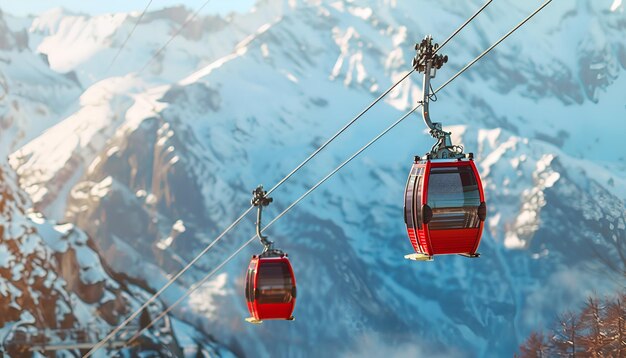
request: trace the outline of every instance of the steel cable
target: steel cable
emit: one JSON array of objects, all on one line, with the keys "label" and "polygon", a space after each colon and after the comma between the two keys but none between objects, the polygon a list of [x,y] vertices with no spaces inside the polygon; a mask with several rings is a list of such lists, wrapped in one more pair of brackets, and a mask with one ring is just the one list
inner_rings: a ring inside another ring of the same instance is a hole
[{"label": "steel cable", "polygon": [[[402,116],[338,166],[318,182],[292,203],[261,230],[261,232],[265,231],[294,207],[326,181],[368,148],[418,109],[422,104],[418,104]],[[248,245],[255,240],[256,235],[254,235],[225,260],[223,261],[200,280],[195,283],[176,301],[132,337],[129,341],[130,344],[146,330],[157,322],[166,315],[192,293],[196,290],[224,266],[229,262]],[[440,91],[484,56],[541,10],[553,0],[548,0],[510,31],[502,37],[486,50],[469,63],[433,92],[434,95]]]},{"label": "steel cable", "polygon": [[115,62],[122,51],[138,26],[153,1],[154,0],[150,0],[143,10],[133,27],[126,38],[113,58],[104,73],[108,73],[112,66]]},{"label": "steel cable", "polygon": [[[89,357],[106,342],[114,336],[117,331],[125,326],[138,316],[142,310],[155,300],[159,296],[187,271],[231,230],[239,224],[244,218],[255,206],[251,206],[245,211],[215,239],[197,255],[182,269],[176,274],[146,302],[130,316],[121,323],[104,339],[93,347],[84,357]],[[401,79],[396,82],[372,102],[362,111],[328,139],[326,142],[319,147],[293,170],[282,179],[272,188],[268,191],[268,195],[283,184],[298,171],[325,148],[340,135],[344,132],[384,97],[389,93],[410,75],[415,71],[411,70],[404,75]]]},{"label": "steel cable", "polygon": [[[241,215],[214,240],[182,269],[175,275],[156,293],[138,309],[120,324],[101,341],[92,348],[84,357],[89,357],[109,340],[121,329],[138,316],[142,310],[150,304],[178,279],[231,230],[240,223],[243,219],[255,206],[251,206]],[[322,150],[359,119],[363,115],[410,75],[416,70],[412,69],[405,74],[402,78],[391,86],[371,103],[362,111],[338,131],[286,176],[267,192],[268,195],[279,187],[305,165]],[[281,217],[320,185],[372,144],[416,110],[421,105],[418,105],[369,143],[314,186],[263,229],[264,230]],[[479,14],[492,0],[489,0],[475,13],[449,36],[439,48],[440,50],[453,37]],[[178,31],[159,51],[165,48],[191,19],[189,19]],[[194,16],[210,1],[207,1],[196,12]],[[183,298],[188,296],[192,291],[188,290]],[[195,285],[191,285],[196,289],[200,286]],[[230,261],[234,255],[231,255],[228,260]],[[242,246],[237,253],[244,248]],[[246,245],[254,239],[253,237]],[[168,307],[167,312],[172,309]],[[176,301],[177,305],[181,301]],[[175,307],[175,304],[169,307]],[[207,275],[204,280],[208,279]]]}]

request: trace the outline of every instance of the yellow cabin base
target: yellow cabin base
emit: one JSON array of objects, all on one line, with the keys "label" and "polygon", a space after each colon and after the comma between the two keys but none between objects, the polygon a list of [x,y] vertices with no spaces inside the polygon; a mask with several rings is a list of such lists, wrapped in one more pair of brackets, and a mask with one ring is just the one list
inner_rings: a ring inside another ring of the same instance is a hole
[{"label": "yellow cabin base", "polygon": [[404,258],[407,259],[415,261],[433,261],[433,257],[425,254],[417,253],[413,253],[411,254],[405,255]]}]

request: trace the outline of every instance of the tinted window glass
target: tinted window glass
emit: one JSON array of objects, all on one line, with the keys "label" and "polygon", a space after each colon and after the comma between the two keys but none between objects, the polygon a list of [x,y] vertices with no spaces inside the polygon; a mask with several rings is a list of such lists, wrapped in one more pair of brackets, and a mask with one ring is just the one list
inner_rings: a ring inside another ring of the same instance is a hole
[{"label": "tinted window glass", "polygon": [[414,202],[415,207],[414,212],[416,213],[418,229],[422,229],[422,206],[421,202],[422,202],[423,179],[422,170],[420,170],[420,175],[418,178],[417,189],[415,195],[415,204]]},{"label": "tinted window glass", "polygon": [[249,301],[253,301],[254,280],[256,261],[254,261],[249,264],[249,266],[246,277],[245,294],[246,300]]},{"label": "tinted window glass", "polygon": [[429,225],[429,229],[434,230],[472,228],[478,227],[479,221],[477,213],[480,202],[480,196],[477,182],[471,167],[467,166],[455,167],[432,168],[430,173],[428,189],[428,204],[432,209],[433,213],[433,217]]},{"label": "tinted window glass", "polygon": [[416,176],[411,174],[408,181],[405,196],[405,221],[408,228],[414,228],[413,217],[413,210],[412,212],[413,204],[413,199]]},{"label": "tinted window glass", "polygon": [[286,303],[292,301],[292,291],[293,283],[291,277],[291,273],[286,263],[280,262],[266,262],[259,267],[258,280],[257,282],[259,293],[258,303]]}]

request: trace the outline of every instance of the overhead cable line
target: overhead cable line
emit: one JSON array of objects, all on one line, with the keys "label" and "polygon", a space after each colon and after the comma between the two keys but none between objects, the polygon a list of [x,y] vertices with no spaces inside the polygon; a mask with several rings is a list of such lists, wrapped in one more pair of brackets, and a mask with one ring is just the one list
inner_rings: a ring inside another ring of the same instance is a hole
[{"label": "overhead cable line", "polygon": [[197,17],[202,9],[212,0],[207,0],[191,15],[193,16],[189,17],[169,39],[162,47],[157,50],[154,54],[144,65],[137,74],[140,74],[157,58],[174,39],[181,33],[183,29]]},{"label": "overhead cable line", "polygon": [[[129,323],[140,314],[142,310],[150,304],[168,288],[189,269],[230,231],[239,224],[255,206],[251,206],[221,233],[206,247],[198,254],[182,269],[176,274],[160,289],[147,301],[138,309],[125,320],[115,329],[102,341],[92,348],[93,349],[84,356],[89,357],[107,341],[113,337],[118,331]],[[283,184],[292,176],[325,148],[341,134],[346,130],[368,111],[385,96],[410,75],[415,70],[411,70],[404,75],[401,79],[396,82],[371,103],[362,111],[338,131],[286,176],[282,179],[272,188],[267,192],[269,193],[275,190]]]},{"label": "overhead cable line", "polygon": [[271,194],[274,191],[279,187],[293,175],[298,171],[320,152],[353,124],[363,115],[369,110],[398,85],[416,70],[412,69],[414,70],[409,71],[398,81],[390,87],[377,98],[372,102],[362,111],[350,121],[347,123],[309,156],[281,180],[273,187],[267,191],[267,195]]},{"label": "overhead cable line", "polygon": [[442,43],[438,48],[437,47],[433,53],[434,54],[435,54],[440,50],[454,37],[467,25],[487,7],[493,0],[489,0],[485,3],[469,18],[460,26],[445,40]]},{"label": "overhead cable line", "polygon": [[[251,206],[230,225],[214,240],[182,269],[176,274],[160,289],[152,296],[145,303],[126,319],[121,323],[108,335],[91,349],[84,357],[89,357],[109,340],[121,329],[129,323],[141,313],[141,311],[149,305],[178,279],[231,230],[240,223],[243,219],[255,206]],[[266,193],[269,194],[274,191],[285,182],[325,148],[341,134],[359,119],[376,104],[416,70],[410,70],[372,102],[363,110],[326,141],[294,169]],[[440,49],[453,37],[481,12],[492,0],[488,0],[483,6],[449,36]],[[165,48],[182,29],[193,17],[185,23],[159,51]],[[209,2],[207,0],[196,12],[194,16]]]},{"label": "overhead cable line", "polygon": [[[176,274],[162,287],[132,314],[120,324],[100,342],[93,347],[84,357],[88,357],[116,334],[121,329],[138,316],[144,308],[145,308],[164,292],[189,269],[230,231],[237,226],[254,207],[252,205],[242,214],[197,255],[183,268]],[[293,170],[282,179],[272,188],[268,190],[267,194],[271,193],[279,187],[318,154],[362,116],[384,97],[409,76],[414,70],[408,72],[399,80],[390,87],[371,103],[361,112],[326,141]]]},{"label": "overhead cable line", "polygon": [[[251,206],[232,223],[198,254],[182,269],[176,274],[160,289],[152,296],[139,308],[125,320],[100,342],[95,346],[84,357],[88,357],[116,334],[118,331],[129,323],[140,314],[142,310],[150,304],[188,270],[232,229],[237,226],[255,206]],[[407,78],[414,70],[411,70],[371,103],[355,117],[338,131],[286,176],[282,179],[272,188],[267,192],[269,193],[275,190],[311,160],[315,156],[319,153],[349,127],[377,103],[386,95],[393,90],[396,86]]]},{"label": "overhead cable line", "polygon": [[[142,310],[155,300],[159,296],[187,271],[231,230],[239,224],[255,206],[251,206],[220,234],[204,249],[190,261],[187,265],[171,278],[170,278],[166,284],[138,309],[115,329],[101,342],[96,345],[85,357],[89,357],[94,352],[98,349],[107,341],[114,336],[117,331],[129,323],[140,314]],[[338,131],[286,176],[282,179],[272,188],[268,192],[268,194],[275,190],[298,171],[349,127],[353,124],[370,109],[399,84],[407,78],[414,70],[408,72],[399,80],[391,86],[355,117]]]},{"label": "overhead cable line", "polygon": [[510,35],[518,29],[539,12],[553,0],[547,0],[539,7],[532,13],[518,24],[502,37],[488,48],[482,53],[469,63],[462,69],[449,79],[433,93],[435,94],[449,83],[455,79],[489,52],[498,45]]},{"label": "overhead cable line", "polygon": [[[363,115],[389,93],[399,84],[403,81],[416,70],[412,69],[402,76],[402,78],[390,87],[371,103],[362,111],[331,137],[315,151],[295,168],[266,193],[269,195],[279,187],[294,174],[298,171],[329,144],[333,141],[359,119]],[[480,8],[447,38],[435,51],[435,53],[442,48],[482,11],[494,0],[489,0]]]},{"label": "overhead cable line", "polygon": [[189,269],[227,233],[244,219],[244,218],[255,206],[251,206],[232,223],[212,242],[182,269],[178,273],[168,280],[166,284],[154,294],[138,309],[121,323],[102,340],[97,344],[84,356],[85,358],[90,356],[108,341],[115,336],[115,334],[133,320],[149,305],[158,297]]},{"label": "overhead cable line", "polygon": [[[262,233],[271,226],[316,189],[364,151],[394,128],[423,105],[420,103],[406,113],[362,147],[328,174],[292,203],[261,230]],[[248,245],[256,239],[257,235],[254,235],[225,260],[218,265],[200,280],[192,285],[183,296],[182,296],[130,339],[129,343],[133,341],[137,338],[147,329],[162,318],[192,293],[196,290],[224,266],[229,262]],[[527,17],[510,31],[502,37],[486,50],[470,62],[447,81],[436,89],[432,94],[436,94],[488,53],[500,43],[550,3],[553,0],[548,0],[535,11]]]},{"label": "overhead cable line", "polygon": [[[106,75],[108,73],[119,56],[141,21],[146,13],[148,9],[154,0],[150,0],[144,8],[136,22],[124,41],[107,67],[104,71],[103,75]],[[76,101],[79,101],[82,96],[85,92],[82,92],[67,102],[68,106]],[[113,93],[105,89],[105,91],[112,95]],[[79,109],[80,107],[80,101],[79,103]]]},{"label": "overhead cable line", "polygon": [[[366,149],[378,140],[421,106],[421,104],[419,104],[408,112],[356,152],[349,158],[343,162],[292,203],[264,227],[261,232],[265,231],[311,193],[350,162],[354,159]],[[149,324],[143,328],[140,332],[131,338],[130,342],[137,338],[140,334],[159,320],[172,310],[177,305],[197,289],[242,250],[257,238],[256,233],[252,238],[238,248],[235,252],[211,271],[199,281],[192,285],[184,295],[166,309]]]},{"label": "overhead cable line", "polygon": [[111,68],[124,48],[138,26],[153,1],[154,0],[149,0],[149,1],[143,10],[133,27],[124,41],[118,50],[105,71],[106,74]]},{"label": "overhead cable line", "polygon": [[[352,156],[342,163],[292,203],[261,230],[262,233],[271,226],[316,189],[370,146],[414,112],[422,105],[420,103],[412,109],[356,152]],[[162,318],[210,278],[248,245],[257,239],[256,234],[241,246],[231,255],[206,275],[202,279],[191,286],[183,296],[182,296],[154,319],[148,325],[143,328],[129,340],[129,344],[137,338],[147,329]]]}]

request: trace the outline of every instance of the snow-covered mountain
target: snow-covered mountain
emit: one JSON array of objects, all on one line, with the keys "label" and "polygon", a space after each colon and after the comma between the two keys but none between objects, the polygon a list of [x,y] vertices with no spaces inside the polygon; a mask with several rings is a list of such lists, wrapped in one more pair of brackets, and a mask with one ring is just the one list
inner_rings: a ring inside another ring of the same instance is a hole
[{"label": "snow-covered mountain", "polygon": [[[28,345],[43,341],[44,328],[48,342],[72,342],[66,335],[73,329],[95,330],[99,329],[106,333],[108,328],[126,317],[140,306],[150,295],[146,283],[113,271],[101,260],[98,245],[73,224],[56,224],[46,219],[42,215],[27,209],[29,201],[26,196],[17,186],[15,176],[5,161],[0,168],[0,192],[2,196],[0,230],[2,237],[0,244],[0,334],[3,343],[2,352],[11,356],[26,356]],[[196,353],[199,349],[210,355],[230,356],[230,351],[211,337],[176,319],[168,319],[156,327],[140,345],[124,349],[126,354],[179,352]],[[160,304],[155,304],[148,310],[153,317],[164,309]],[[66,354],[79,354],[79,350],[65,349]],[[29,334],[34,340],[24,340]]]},{"label": "snow-covered mountain", "polygon": [[[99,329],[105,332],[140,306],[151,294],[149,286],[142,280],[111,269],[101,258],[102,254],[99,245],[82,230],[71,223],[59,224],[46,218],[32,209],[33,204],[28,194],[19,187],[17,177],[7,161],[8,154],[26,141],[36,137],[52,123],[62,119],[62,106],[69,106],[69,96],[80,93],[78,84],[69,76],[60,74],[50,69],[44,57],[29,51],[29,34],[24,31],[11,31],[7,23],[15,20],[0,14],[1,41],[0,51],[3,94],[0,103],[2,130],[0,134],[0,226],[0,320],[1,354],[18,357],[28,355],[24,345],[28,336],[43,342],[42,330],[46,329],[48,342],[69,342],[68,332]],[[206,354],[227,356],[231,355],[229,349],[218,343],[210,336],[195,329],[182,321],[168,318],[142,339],[140,345],[123,350],[126,354],[179,352],[196,353],[200,350]],[[154,316],[163,310],[162,304],[157,303],[149,306],[149,313]],[[69,354],[81,354],[78,350],[65,350]]]},{"label": "snow-covered mountain", "polygon": [[[423,154],[432,144],[418,115],[410,118],[314,193],[267,234],[291,255],[297,277],[299,295],[294,322],[268,322],[259,327],[244,323],[243,276],[249,256],[243,254],[174,311],[174,315],[248,355],[307,356],[323,350],[339,355],[511,356],[530,331],[543,328],[555,314],[580,302],[588,292],[607,292],[615,288],[615,276],[602,273],[606,262],[620,266],[617,250],[625,246],[626,149],[618,144],[626,129],[624,99],[626,57],[624,7],[619,0],[555,2],[439,94],[439,101],[431,105],[431,115],[454,133],[455,140],[476,155],[488,198],[489,218],[478,261],[453,256],[418,264],[401,259],[411,250],[402,219],[402,192],[413,154]],[[430,32],[440,42],[481,5],[477,2],[440,1],[422,6],[398,1],[299,1],[261,0],[250,13],[227,18],[199,17],[154,62],[146,63],[191,12],[180,7],[146,14],[114,67],[106,68],[140,14],[87,16],[56,9],[32,19],[11,19],[5,27],[30,39],[21,52],[44,54],[54,75],[69,79],[67,93],[43,92],[32,101],[62,104],[68,113],[37,120],[37,126],[47,128],[11,146],[10,162],[36,209],[57,220],[71,222],[93,238],[113,272],[144,281],[156,290],[248,207],[250,190],[260,183],[270,188],[357,112],[409,70],[414,43]],[[268,217],[272,217],[421,98],[421,78],[413,76],[273,195]],[[437,87],[538,5],[499,0],[441,51],[451,58],[433,82]],[[169,303],[253,234],[251,216],[162,297]],[[19,70],[7,66],[3,75],[19,85]],[[84,89],[78,101],[71,102],[73,85]],[[24,128],[26,115],[10,128]]]},{"label": "snow-covered mountain", "polygon": [[5,155],[36,137],[49,127],[57,123],[66,116],[65,110],[72,105],[70,97],[79,95],[82,90],[72,73],[60,73],[50,70],[45,55],[31,51],[29,47],[29,34],[23,27],[24,20],[13,18],[9,15],[0,13],[0,109],[2,130],[4,135],[0,150]]}]

